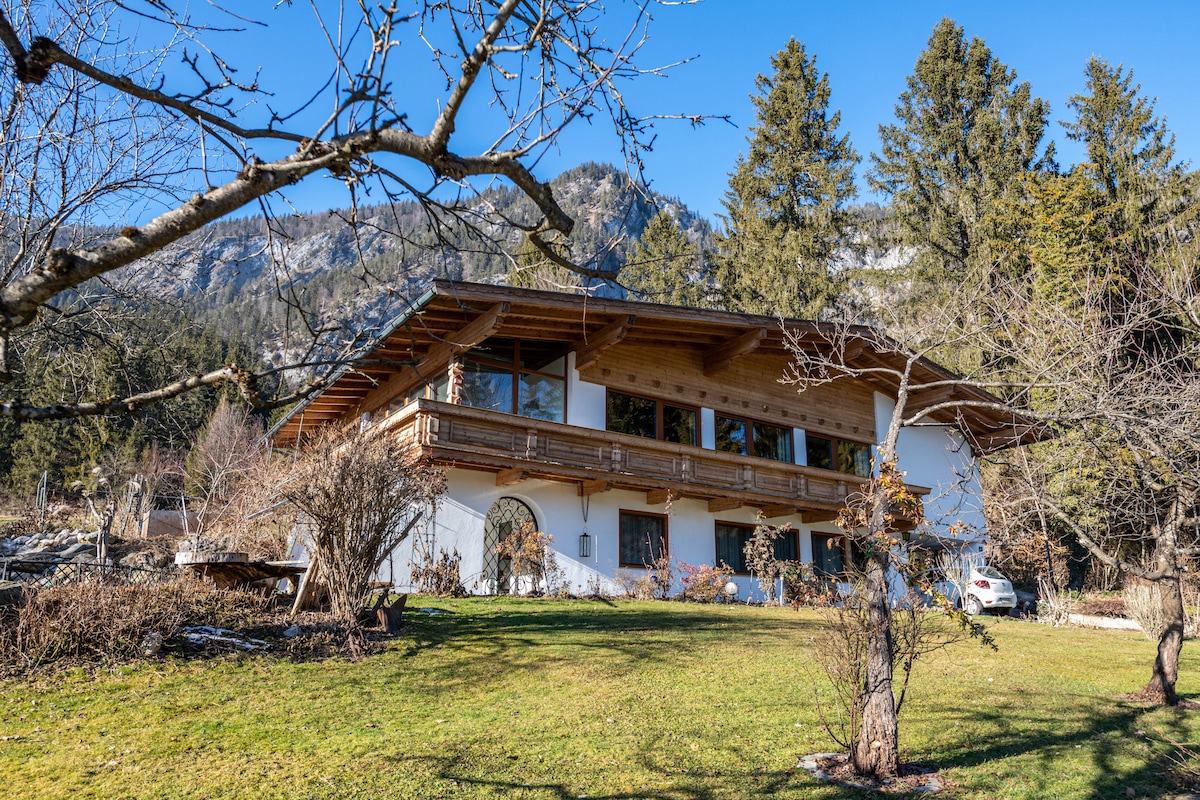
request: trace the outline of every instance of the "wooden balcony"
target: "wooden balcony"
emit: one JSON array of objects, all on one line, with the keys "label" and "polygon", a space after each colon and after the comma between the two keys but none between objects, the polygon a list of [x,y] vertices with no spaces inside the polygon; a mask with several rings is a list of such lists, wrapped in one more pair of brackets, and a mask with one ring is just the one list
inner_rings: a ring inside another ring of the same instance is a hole
[{"label": "wooden balcony", "polygon": [[[834,519],[848,497],[860,489],[863,479],[838,472],[714,451],[700,448],[421,399],[379,422],[383,427],[439,461],[459,467],[496,472],[498,486],[512,484],[531,477],[578,484],[581,496],[618,488],[646,492],[647,502],[653,505],[681,497],[707,501],[713,512],[745,506],[761,509],[767,518],[797,514],[807,523]],[[930,489],[913,486],[915,492],[926,495]]]}]

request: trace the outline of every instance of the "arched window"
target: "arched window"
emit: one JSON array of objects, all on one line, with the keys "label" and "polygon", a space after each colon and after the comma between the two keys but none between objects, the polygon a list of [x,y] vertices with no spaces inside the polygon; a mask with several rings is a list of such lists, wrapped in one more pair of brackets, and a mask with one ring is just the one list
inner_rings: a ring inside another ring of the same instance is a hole
[{"label": "arched window", "polygon": [[509,559],[499,557],[497,550],[499,544],[515,530],[525,523],[536,525],[536,519],[531,509],[523,501],[510,497],[503,497],[496,501],[489,510],[485,518],[484,531],[484,560],[483,579],[490,583],[494,594],[508,593],[511,574]]}]

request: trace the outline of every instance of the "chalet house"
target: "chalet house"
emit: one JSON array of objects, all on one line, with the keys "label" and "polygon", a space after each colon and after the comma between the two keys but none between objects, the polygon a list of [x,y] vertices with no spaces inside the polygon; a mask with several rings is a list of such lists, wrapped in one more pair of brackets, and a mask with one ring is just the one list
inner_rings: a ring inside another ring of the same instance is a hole
[{"label": "chalet house", "polygon": [[[448,492],[429,525],[392,555],[393,580],[403,588],[415,553],[458,550],[464,587],[479,594],[509,591],[507,565],[496,555],[498,541],[526,520],[552,536],[557,559],[573,592],[612,588],[619,570],[644,571],[660,547],[689,564],[725,562],[735,569],[740,598],[757,595],[741,551],[760,513],[772,524],[790,523],[792,532],[777,543],[778,556],[810,562],[823,574],[838,575],[847,556],[832,520],[870,473],[873,448],[886,429],[896,394],[887,382],[839,382],[801,393],[779,381],[790,358],[777,318],[474,284],[439,281],[380,337],[369,366],[342,369],[324,390],[291,412],[272,431],[276,446],[291,446],[321,424],[379,425],[447,467]],[[956,420],[949,411],[930,426],[904,430],[898,457],[910,485],[923,496],[934,546],[981,551],[984,524],[973,451],[994,441],[1007,420],[977,409]],[[818,331],[817,323],[788,320],[782,324],[805,335]],[[925,377],[949,375],[932,363],[918,364]],[[947,537],[948,526],[958,521],[973,533]],[[914,406],[941,398],[915,396]],[[858,358],[885,358],[874,351]]]}]

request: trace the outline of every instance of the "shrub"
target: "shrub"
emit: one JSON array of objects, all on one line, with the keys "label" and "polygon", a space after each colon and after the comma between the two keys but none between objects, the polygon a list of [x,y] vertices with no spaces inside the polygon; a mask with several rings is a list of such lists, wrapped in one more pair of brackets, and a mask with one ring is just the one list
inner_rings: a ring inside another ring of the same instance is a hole
[{"label": "shrub", "polygon": [[625,569],[618,569],[615,576],[615,581],[625,599],[648,600],[653,598],[655,585],[651,580],[650,573]]},{"label": "shrub", "polygon": [[659,556],[651,561],[647,566],[650,571],[647,577],[653,589],[652,594],[658,599],[665,600],[669,598],[674,580],[673,557],[670,553],[662,552]]},{"label": "shrub", "polygon": [[803,606],[824,606],[829,605],[834,595],[832,582],[816,576],[812,564],[795,561],[781,562],[780,576],[783,582],[785,600],[795,608]]},{"label": "shrub", "polygon": [[441,596],[462,597],[467,593],[461,583],[460,570],[461,556],[455,548],[452,555],[447,553],[444,549],[440,549],[440,557],[436,562],[431,553],[426,550],[420,562],[412,564],[411,573],[412,579],[421,593]]},{"label": "shrub", "polygon": [[532,523],[526,522],[510,534],[497,546],[496,551],[500,557],[509,559],[511,567],[512,585],[519,595],[522,578],[529,578],[529,593],[539,593],[554,594],[562,573],[558,566],[555,552],[550,546],[554,537],[537,530]]},{"label": "shrub", "polygon": [[780,576],[784,563],[775,557],[775,541],[790,532],[791,525],[773,526],[766,524],[760,514],[755,528],[744,549],[746,567],[757,576],[758,583],[768,602],[776,601],[776,581]]},{"label": "shrub", "polygon": [[1044,578],[1039,578],[1039,596],[1037,606],[1037,621],[1057,627],[1066,623],[1074,605],[1074,600],[1068,592],[1061,591]]},{"label": "shrub", "polygon": [[678,567],[681,582],[683,586],[682,599],[695,602],[710,603],[717,601],[724,594],[724,588],[733,573],[732,568],[723,563],[719,566],[705,564],[696,566],[680,561]]},{"label": "shrub", "polygon": [[242,624],[265,609],[267,602],[262,596],[242,592],[215,590],[197,579],[184,576],[175,582],[147,585],[122,585],[100,579],[28,592],[23,605],[9,609],[0,629],[0,660],[9,668],[28,669],[64,660],[95,665],[126,660],[153,653],[158,644],[177,635],[186,623],[226,627]]}]

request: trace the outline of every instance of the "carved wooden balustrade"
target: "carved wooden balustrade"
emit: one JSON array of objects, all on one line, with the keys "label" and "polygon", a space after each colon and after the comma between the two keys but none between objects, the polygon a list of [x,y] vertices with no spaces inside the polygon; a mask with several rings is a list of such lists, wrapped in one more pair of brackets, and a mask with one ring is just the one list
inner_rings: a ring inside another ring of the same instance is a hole
[{"label": "carved wooden balustrade", "polygon": [[[395,412],[379,423],[407,443],[438,460],[459,466],[496,472],[498,484],[514,483],[530,477],[578,483],[582,495],[616,488],[646,492],[651,504],[682,497],[707,500],[712,511],[748,506],[760,508],[768,518],[798,513],[805,522],[833,519],[850,495],[862,488],[863,478],[843,473],[734,454],[422,399]],[[912,490],[924,495],[929,489],[913,486]]]}]

